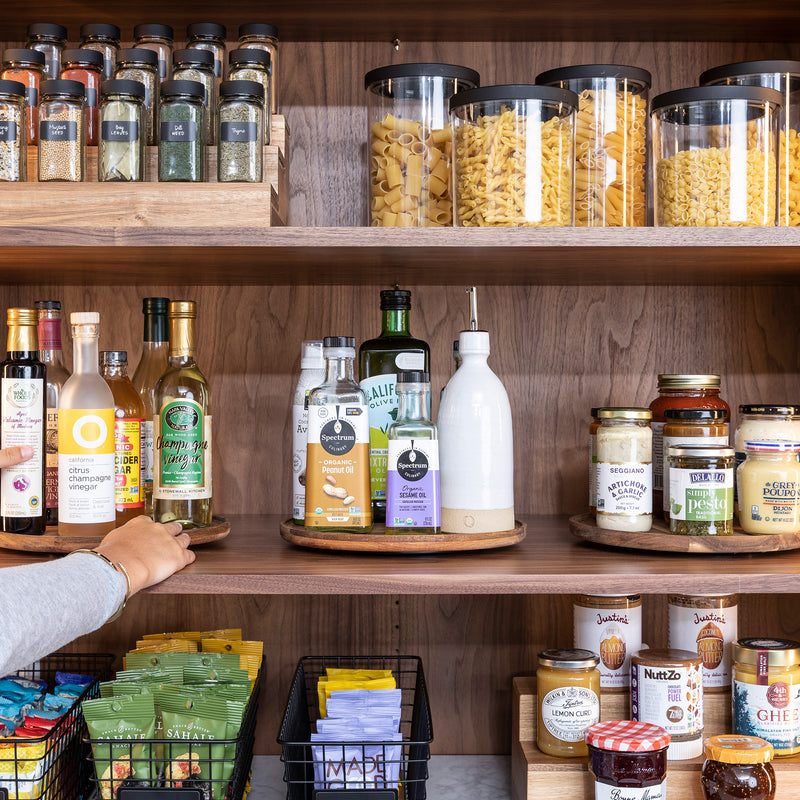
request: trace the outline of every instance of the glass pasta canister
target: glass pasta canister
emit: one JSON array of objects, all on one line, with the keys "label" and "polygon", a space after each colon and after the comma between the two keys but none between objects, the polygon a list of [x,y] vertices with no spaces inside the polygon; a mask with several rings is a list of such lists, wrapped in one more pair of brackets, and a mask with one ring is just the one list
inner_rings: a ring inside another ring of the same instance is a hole
[{"label": "glass pasta canister", "polygon": [[575,121],[579,96],[568,90],[544,86],[526,85],[497,85],[460,92],[450,99],[450,114],[453,127],[455,219],[457,226],[571,226],[573,219],[573,166]]},{"label": "glass pasta canister", "polygon": [[372,70],[365,75],[368,135],[368,225],[382,227],[447,227],[453,225],[451,128],[448,113],[448,102],[455,93],[480,85],[479,73],[464,66],[434,63],[412,63],[387,66]]},{"label": "glass pasta canister", "polygon": [[782,96],[776,90],[749,86],[707,86],[690,88],[664,93],[654,98],[651,111],[653,152],[651,181],[655,189],[655,226],[717,227],[734,226],[775,226],[777,219],[777,161],[779,124]]},{"label": "glass pasta canister", "polygon": [[575,126],[575,178],[574,225],[580,227],[645,226],[647,222],[646,188],[647,178],[647,107],[651,76],[648,71],[636,67],[610,64],[588,64],[550,70],[537,76],[536,84],[571,90],[579,96],[579,102]]},{"label": "glass pasta canister", "polygon": [[772,745],[760,737],[723,734],[706,739],[705,750],[706,759],[703,766],[701,780],[705,800],[773,800],[776,792],[776,777],[771,763],[774,753]]},{"label": "glass pasta canister", "polygon": [[800,532],[800,463],[798,459],[800,452],[800,442],[768,440],[746,440],[744,446],[747,460],[737,468],[737,484],[739,488],[739,523],[744,532],[750,534],[776,534]]}]

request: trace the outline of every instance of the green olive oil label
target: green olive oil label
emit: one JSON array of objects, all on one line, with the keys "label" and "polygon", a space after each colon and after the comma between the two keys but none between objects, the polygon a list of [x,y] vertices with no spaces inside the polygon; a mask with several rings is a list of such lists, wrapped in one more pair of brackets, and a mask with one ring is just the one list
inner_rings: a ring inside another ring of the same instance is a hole
[{"label": "green olive oil label", "polygon": [[392,423],[396,421],[399,403],[396,391],[396,373],[388,373],[362,379],[360,385],[366,395],[369,411],[369,428],[371,495],[373,500],[386,500],[388,460],[388,430]]},{"label": "green olive oil label", "polygon": [[157,455],[154,465],[158,471],[157,490],[158,499],[193,499],[211,497],[211,416],[204,414],[201,406],[196,402],[185,399],[176,399],[163,404],[157,420],[159,430],[154,442]]},{"label": "green olive oil label", "polygon": [[733,505],[733,469],[686,469],[671,467],[669,477],[670,514],[673,519],[705,522],[731,520]]}]

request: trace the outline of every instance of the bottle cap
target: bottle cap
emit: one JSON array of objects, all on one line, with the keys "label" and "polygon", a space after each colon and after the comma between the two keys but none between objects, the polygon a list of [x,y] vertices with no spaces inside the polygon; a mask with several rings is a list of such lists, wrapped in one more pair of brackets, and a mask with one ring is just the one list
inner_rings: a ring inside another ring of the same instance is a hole
[{"label": "bottle cap", "polygon": [[652,412],[648,408],[634,407],[606,407],[598,409],[598,416],[601,420],[606,419],[635,420],[651,420],[652,416]]},{"label": "bottle cap", "polygon": [[98,66],[102,66],[104,62],[103,54],[95,50],[83,48],[75,48],[62,51],[61,58],[61,66],[72,63],[90,63]]},{"label": "bottle cap", "polygon": [[692,420],[726,420],[728,415],[724,409],[679,409],[666,409],[664,413],[665,419]]},{"label": "bottle cap", "polygon": [[4,51],[3,56],[4,62],[10,62],[14,61],[34,63],[44,66],[45,62],[45,58],[44,54],[36,50],[21,48],[12,48]]},{"label": "bottle cap", "polygon": [[430,377],[428,372],[420,371],[402,371],[397,374],[396,380],[398,384],[405,383],[429,383]]},{"label": "bottle cap", "polygon": [[490,355],[490,346],[489,333],[486,331],[461,331],[459,338],[459,354],[462,356],[469,354]]},{"label": "bottle cap", "polygon": [[538,662],[540,666],[568,669],[589,669],[598,667],[600,659],[599,655],[589,650],[576,648],[560,649],[555,648],[544,650],[538,654]]},{"label": "bottle cap", "polygon": [[38,326],[38,315],[36,309],[24,308],[9,308],[7,311],[7,321],[9,326],[13,325]]},{"label": "bottle cap", "polygon": [[705,753],[707,759],[729,764],[750,764],[765,763],[772,760],[774,753],[773,745],[760,737],[729,734],[723,734],[711,737],[705,741]]},{"label": "bottle cap", "polygon": [[650,723],[628,720],[599,722],[586,729],[585,736],[586,743],[598,749],[620,752],[651,752],[661,750],[669,745],[672,736],[663,727]]},{"label": "bottle cap", "polygon": [[239,26],[239,37],[252,36],[260,36],[278,38],[278,28],[273,25],[265,23],[246,23]]},{"label": "bottle cap", "polygon": [[719,375],[711,374],[658,374],[658,388],[719,388],[721,383],[721,379]]},{"label": "bottle cap", "polygon": [[167,39],[174,39],[174,32],[172,27],[168,25],[155,23],[145,23],[134,26],[134,37],[137,38],[144,36],[150,36],[159,37]]},{"label": "bottle cap", "polygon": [[52,79],[40,81],[40,98],[55,96],[67,96],[74,99],[85,99],[85,87],[81,82],[68,79]]},{"label": "bottle cap", "polygon": [[143,298],[143,314],[166,314],[168,311],[169,299],[164,297],[150,297],[146,298]]},{"label": "bottle cap", "polygon": [[93,37],[102,37],[116,39],[120,39],[120,31],[119,27],[113,24],[103,23],[88,23],[81,26],[80,31],[80,35],[82,39]]},{"label": "bottle cap", "polygon": [[28,37],[39,36],[43,36],[66,40],[68,33],[67,29],[63,26],[55,23],[33,23],[28,26],[27,33]]},{"label": "bottle cap", "polygon": [[181,63],[198,64],[212,66],[214,61],[214,57],[212,53],[206,50],[196,49],[180,49],[174,51],[173,60],[176,65]]},{"label": "bottle cap", "polygon": [[54,300],[36,300],[33,306],[37,309],[48,309],[61,310],[61,302]]},{"label": "bottle cap", "polygon": [[144,48],[128,48],[119,50],[116,56],[116,61],[117,65],[125,63],[133,63],[146,64],[154,66],[158,66],[158,54],[152,50]]},{"label": "bottle cap", "polygon": [[767,665],[765,667],[790,668],[800,663],[800,642],[786,639],[760,638],[744,638],[739,640],[734,644],[733,653],[735,661],[752,666]]},{"label": "bottle cap", "polygon": [[301,369],[324,369],[323,343],[322,340],[304,340],[301,349]]},{"label": "bottle cap", "polygon": [[229,52],[228,57],[230,65],[239,64],[260,64],[268,69],[272,60],[269,52],[255,48],[240,48]]},{"label": "bottle cap", "polygon": [[766,416],[795,416],[800,415],[800,406],[794,405],[758,405],[747,404],[739,406],[739,414]]},{"label": "bottle cap", "polygon": [[70,321],[71,325],[95,325],[99,324],[100,316],[98,312],[72,312],[70,315]]},{"label": "bottle cap", "polygon": [[380,310],[410,310],[411,306],[411,292],[408,290],[392,289],[390,290],[382,290],[380,293]]},{"label": "bottle cap", "polygon": [[100,351],[100,359],[102,364],[113,365],[127,363],[127,351],[122,350],[118,351]]},{"label": "bottle cap", "polygon": [[194,319],[197,315],[197,307],[195,301],[173,301],[169,303],[168,314],[170,318],[187,318]]},{"label": "bottle cap", "polygon": [[187,26],[187,37],[202,36],[210,36],[224,39],[226,36],[226,26],[215,23],[193,23]]},{"label": "bottle cap", "polygon": [[166,97],[187,96],[201,98],[205,98],[205,87],[201,82],[190,80],[169,80],[163,82],[160,87],[161,98]]},{"label": "bottle cap", "polygon": [[220,97],[229,97],[246,95],[263,101],[264,95],[264,86],[256,81],[246,80],[227,80],[221,82],[219,88]]},{"label": "bottle cap", "polygon": [[101,83],[101,96],[106,97],[119,94],[128,95],[144,99],[146,92],[146,87],[139,81],[127,79],[109,79]]},{"label": "bottle cap", "polygon": [[332,348],[355,348],[355,341],[354,337],[342,336],[331,336],[329,337],[324,337],[323,342],[323,346],[325,349]]}]

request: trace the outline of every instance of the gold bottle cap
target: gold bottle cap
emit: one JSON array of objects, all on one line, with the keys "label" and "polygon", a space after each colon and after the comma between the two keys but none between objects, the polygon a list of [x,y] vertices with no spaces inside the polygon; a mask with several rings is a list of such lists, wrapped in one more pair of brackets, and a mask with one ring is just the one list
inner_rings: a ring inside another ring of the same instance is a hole
[{"label": "gold bottle cap", "polygon": [[606,419],[629,420],[651,420],[652,416],[650,409],[637,407],[606,407],[598,409],[598,416],[601,421]]},{"label": "gold bottle cap", "polygon": [[9,326],[14,325],[18,326],[21,325],[38,327],[38,313],[36,309],[22,308],[9,308],[7,311],[7,322]]},{"label": "gold bottle cap", "polygon": [[194,319],[197,315],[197,307],[195,301],[172,301],[169,305],[169,309],[168,314],[170,318],[187,318]]},{"label": "gold bottle cap", "polygon": [[720,388],[721,383],[721,379],[719,375],[711,374],[659,374],[657,384],[659,388]]}]

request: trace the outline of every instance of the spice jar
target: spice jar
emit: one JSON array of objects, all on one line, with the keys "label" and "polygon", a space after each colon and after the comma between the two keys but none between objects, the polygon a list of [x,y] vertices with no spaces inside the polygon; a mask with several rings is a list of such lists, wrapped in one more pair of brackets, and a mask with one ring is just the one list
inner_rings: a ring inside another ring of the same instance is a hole
[{"label": "spice jar", "polygon": [[263,86],[264,92],[265,117],[264,124],[264,144],[268,145],[270,141],[271,118],[270,85],[270,56],[268,52],[253,48],[246,48],[230,51],[228,55],[229,61],[228,80],[249,80],[258,82]]},{"label": "spice jar", "polygon": [[213,70],[218,82],[221,80],[226,46],[226,29],[224,25],[213,23],[192,23],[187,28],[187,48],[207,51],[213,55]]},{"label": "spice jar", "polygon": [[27,181],[27,133],[25,103],[25,87],[21,82],[0,79],[0,181],[7,182]]},{"label": "spice jar", "polygon": [[136,48],[120,50],[117,55],[116,78],[139,82],[143,85],[145,93],[144,98],[146,143],[152,145],[157,144],[157,105],[159,94],[160,80],[158,70],[158,54],[150,49]]},{"label": "spice jar", "polygon": [[590,411],[591,419],[589,430],[589,457],[590,461],[589,478],[589,508],[592,515],[596,516],[596,500],[597,494],[596,471],[597,458],[596,449],[596,434],[600,424],[600,420],[598,415],[599,409],[593,407]]},{"label": "spice jar", "polygon": [[629,686],[630,654],[639,650],[642,645],[642,604],[640,594],[626,595],[577,595],[573,602],[574,646],[599,654],[600,685],[603,691],[622,691]]},{"label": "spice jar", "polygon": [[120,29],[117,25],[102,23],[90,23],[82,25],[80,30],[81,42],[80,47],[98,52],[103,56],[102,74],[105,79],[109,79],[113,77],[117,52],[120,46]]},{"label": "spice jar", "polygon": [[263,142],[264,102],[263,85],[254,81],[223,81],[220,85],[220,102],[218,110],[218,155],[217,160],[218,182],[261,182],[263,174]]},{"label": "spice jar", "polygon": [[66,181],[79,182],[85,180],[86,138],[84,87],[82,83],[72,80],[59,79],[43,81],[40,88],[38,162],[38,181]]},{"label": "spice jar", "polygon": [[775,756],[789,756],[800,751],[800,642],[784,639],[751,638],[739,640],[734,646],[733,685],[733,734],[759,736],[772,744]]},{"label": "spice jar", "polygon": [[600,674],[597,668],[599,658],[595,653],[584,649],[549,649],[539,653],[537,675],[538,716],[537,731],[537,745],[541,751],[551,756],[570,757],[587,755],[585,736],[586,729],[598,722],[600,714]]},{"label": "spice jar", "polygon": [[670,520],[670,532],[682,535],[733,535],[733,509],[734,449],[727,447],[696,445],[671,446],[667,451],[670,470],[669,498]]},{"label": "spice jar", "polygon": [[650,409],[638,408],[601,408],[599,414],[601,423],[597,433],[597,527],[606,529],[630,531],[649,531],[652,524],[652,434],[649,425],[651,414]]},{"label": "spice jar", "polygon": [[579,96],[576,127],[574,178],[575,184],[574,225],[579,227],[612,226],[646,226],[646,163],[647,97],[652,77],[646,70],[630,66],[602,64],[589,64],[549,70],[537,76],[536,84],[556,87],[574,92]]},{"label": "spice jar", "polygon": [[80,82],[85,88],[85,114],[87,122],[87,144],[92,145],[98,144],[98,115],[97,108],[99,96],[100,83],[103,79],[103,58],[101,53],[91,49],[67,49],[62,54],[62,67],[60,75],[61,79],[76,81]]},{"label": "spice jar", "polygon": [[586,740],[589,750],[589,768],[593,777],[595,798],[624,798],[632,800],[666,800],[667,750],[671,736],[663,727],[643,722],[624,720],[600,722],[588,729],[586,733]]},{"label": "spice jar", "polygon": [[170,80],[161,84],[159,117],[160,123],[160,133],[158,149],[159,181],[198,182],[205,180],[205,126],[204,121],[206,113],[204,99],[206,90],[202,83],[192,81]]},{"label": "spice jar", "polygon": [[279,59],[279,52],[278,30],[275,26],[264,23],[246,23],[239,26],[239,48],[259,49],[270,54],[271,59],[270,74],[271,79],[270,104],[270,114],[277,114],[279,107],[279,71],[278,67]]},{"label": "spice jar", "polygon": [[145,23],[134,26],[134,47],[149,50],[156,53],[159,76],[160,81],[171,79],[174,41],[174,32],[172,27],[164,24]]},{"label": "spice jar", "polygon": [[668,645],[670,649],[696,651],[702,659],[702,667],[704,692],[730,691],[731,681],[732,648],[738,637],[738,594],[694,594],[690,595],[674,594],[668,596]]},{"label": "spice jar", "polygon": [[744,443],[746,461],[737,468],[737,481],[739,489],[739,523],[744,532],[750,534],[775,534],[800,532],[800,463],[797,458],[800,453],[800,442],[793,442],[770,440],[749,440]]},{"label": "spice jar", "polygon": [[183,81],[198,81],[204,86],[204,103],[206,108],[204,137],[206,144],[211,145],[216,143],[216,113],[218,98],[217,81],[214,74],[213,66],[214,54],[202,49],[183,49],[174,51],[173,79]]},{"label": "spice jar", "polygon": [[[666,420],[663,430],[663,467],[664,485],[669,485],[669,466],[667,458],[669,447],[685,444],[714,445],[727,447],[729,443],[729,426],[727,422],[728,414],[724,409],[665,409],[664,414]],[[665,493],[663,503],[664,518],[669,521],[668,493]]]},{"label": "spice jar", "polygon": [[769,742],[758,737],[723,734],[706,739],[705,746],[706,761],[703,766],[701,780],[705,800],[773,800],[776,792],[776,780],[774,770],[770,762],[773,757],[773,747]]},{"label": "spice jar", "polygon": [[3,61],[3,70],[0,74],[0,78],[4,80],[10,80],[22,83],[25,88],[25,102],[27,109],[27,144],[36,144],[38,133],[38,109],[40,85],[44,78],[45,56],[39,51],[28,49],[9,49],[4,52]]},{"label": "spice jar", "polygon": [[99,113],[101,134],[98,155],[98,181],[144,181],[146,118],[144,104],[145,86],[134,80],[114,79],[102,84]]},{"label": "spice jar", "polygon": [[26,48],[41,52],[45,58],[44,78],[49,79],[57,79],[60,71],[60,61],[61,53],[66,46],[67,30],[64,26],[51,23],[33,23],[28,26]]}]

